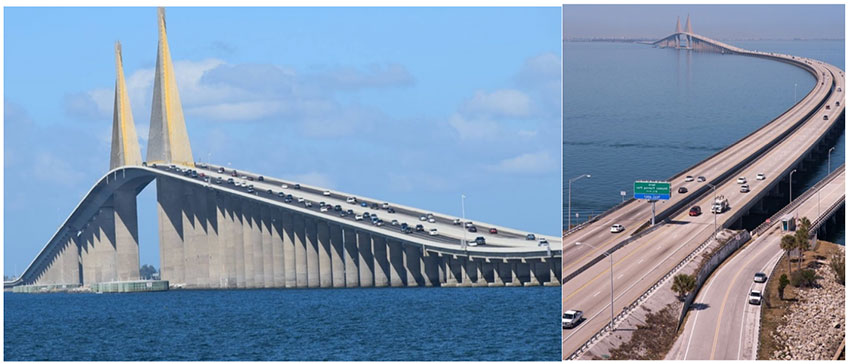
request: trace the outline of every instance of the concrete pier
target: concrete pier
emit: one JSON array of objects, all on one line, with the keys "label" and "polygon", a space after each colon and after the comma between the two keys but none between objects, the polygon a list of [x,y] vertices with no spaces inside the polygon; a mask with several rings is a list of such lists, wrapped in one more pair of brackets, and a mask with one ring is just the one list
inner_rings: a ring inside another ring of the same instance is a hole
[{"label": "concrete pier", "polygon": [[[373,247],[371,235],[367,231],[362,231],[353,230],[357,239],[358,261],[358,271],[360,286],[363,287],[371,287],[375,285],[375,271],[379,268],[378,264],[378,257],[373,254]],[[384,254],[384,259],[386,258]]]},{"label": "concrete pier", "polygon": [[345,265],[343,259],[344,255],[343,248],[344,245],[342,233],[342,228],[337,224],[329,224],[330,245],[331,257],[332,277],[333,287],[336,288],[346,287],[346,278]]},{"label": "concrete pier", "polygon": [[360,268],[359,266],[360,260],[357,242],[357,235],[354,229],[346,228],[342,230],[343,237],[344,255],[345,287],[360,287]]}]

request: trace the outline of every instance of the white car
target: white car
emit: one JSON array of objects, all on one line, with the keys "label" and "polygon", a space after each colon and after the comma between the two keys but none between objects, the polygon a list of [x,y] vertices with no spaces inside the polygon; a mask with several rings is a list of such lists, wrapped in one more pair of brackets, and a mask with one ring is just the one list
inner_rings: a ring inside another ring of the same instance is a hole
[{"label": "white car", "polygon": [[469,228],[473,226],[474,224],[471,222],[466,222],[464,225],[465,228]]},{"label": "white car", "polygon": [[394,219],[392,220],[391,221],[391,225],[395,226],[399,225],[399,224],[398,220]]},{"label": "white car", "polygon": [[323,193],[324,196],[330,196],[331,194],[332,193],[328,190],[325,190]]},{"label": "white car", "polygon": [[359,214],[358,214],[356,215],[355,216],[355,220],[359,221],[363,220],[363,215]]},{"label": "white car", "polygon": [[281,188],[286,189],[288,189],[288,185],[285,184],[281,184]]},{"label": "white car", "polygon": [[742,193],[748,193],[750,190],[748,185],[747,184],[743,184],[742,186],[741,184],[740,191]]},{"label": "white car", "polygon": [[434,223],[437,221],[432,217],[428,219],[428,222],[430,223]]},{"label": "white car", "polygon": [[610,231],[612,233],[617,233],[621,232],[625,230],[624,226],[620,224],[615,224],[611,226]]},{"label": "white car", "polygon": [[694,181],[694,177],[689,175],[685,177],[685,182],[690,182]]},{"label": "white car", "polygon": [[428,233],[430,236],[434,236],[438,235],[438,233],[437,229],[430,229]]},{"label": "white car", "polygon": [[306,200],[302,197],[298,197],[297,200],[297,202],[302,203]]},{"label": "white car", "polygon": [[765,180],[765,174],[763,173],[758,173],[756,177],[757,180]]},{"label": "white car", "polygon": [[758,290],[751,290],[751,291],[748,296],[748,303],[756,305],[760,305],[762,297],[761,292]]},{"label": "white car", "polygon": [[389,207],[389,203],[386,203],[386,202],[382,204],[382,209],[388,209]]},{"label": "white car", "polygon": [[327,212],[329,209],[329,205],[324,205],[320,207],[320,212]]},{"label": "white car", "polygon": [[757,283],[765,283],[767,280],[767,276],[766,274],[762,272],[757,272],[759,273],[755,273],[754,278],[754,282]]},{"label": "white car", "polygon": [[419,220],[422,221],[426,221],[428,218],[427,217],[423,215],[424,216],[420,216]]},{"label": "white car", "polygon": [[738,177],[737,182],[739,184],[745,184],[747,181],[745,177],[741,176],[742,177]]},{"label": "white car", "polygon": [[462,223],[460,219],[458,218],[457,218],[453,220],[453,224],[456,225],[460,225]]},{"label": "white car", "polygon": [[357,201],[355,197],[348,197],[346,201],[346,202],[351,204],[355,204]]}]

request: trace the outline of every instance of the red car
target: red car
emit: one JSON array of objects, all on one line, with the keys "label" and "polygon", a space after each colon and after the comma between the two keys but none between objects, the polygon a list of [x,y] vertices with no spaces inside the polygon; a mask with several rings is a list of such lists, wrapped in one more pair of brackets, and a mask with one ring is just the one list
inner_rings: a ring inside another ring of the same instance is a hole
[{"label": "red car", "polygon": [[495,228],[491,228],[489,231],[490,234],[497,234],[498,232],[499,231]]},{"label": "red car", "polygon": [[689,216],[699,216],[701,213],[701,208],[698,206],[694,206],[690,209],[689,214]]}]

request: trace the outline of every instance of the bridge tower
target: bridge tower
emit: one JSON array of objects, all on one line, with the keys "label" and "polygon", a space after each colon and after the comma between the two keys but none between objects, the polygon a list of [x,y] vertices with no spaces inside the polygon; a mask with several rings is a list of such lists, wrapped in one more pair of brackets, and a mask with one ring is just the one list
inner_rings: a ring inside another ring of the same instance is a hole
[{"label": "bridge tower", "polygon": [[675,39],[676,45],[675,43],[675,48],[680,48],[681,38],[682,29],[680,21],[680,17],[677,17],[677,20],[675,34]]},{"label": "bridge tower", "polygon": [[693,48],[692,29],[689,14],[687,15],[686,21],[685,30],[687,34],[687,46],[690,50],[691,49]]},{"label": "bridge tower", "polygon": [[194,167],[193,159],[176,81],[166,34],[165,8],[158,8],[158,32],[159,36],[150,127],[147,154],[147,163],[174,163]]},{"label": "bridge tower", "polygon": [[116,75],[113,122],[112,135],[112,142],[110,158],[110,170],[127,165],[141,165],[142,160],[128,95],[127,92],[123,69],[123,62],[120,42],[115,43]]}]

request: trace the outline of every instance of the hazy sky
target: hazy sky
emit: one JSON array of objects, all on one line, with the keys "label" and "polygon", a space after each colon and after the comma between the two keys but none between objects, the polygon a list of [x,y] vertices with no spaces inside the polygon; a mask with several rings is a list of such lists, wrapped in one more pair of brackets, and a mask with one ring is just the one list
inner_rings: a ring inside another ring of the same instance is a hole
[{"label": "hazy sky", "polygon": [[695,33],[718,39],[751,39],[755,38],[788,39],[798,38],[809,39],[816,38],[844,39],[844,5],[623,5],[564,5],[563,10],[563,29],[565,38],[614,37],[660,38],[675,32],[676,16],[681,17],[681,24],[684,29],[686,18],[690,13],[692,28]]},{"label": "hazy sky", "polygon": [[[525,230],[557,235],[561,228],[560,8],[167,8],[168,37],[191,145],[196,158],[255,172],[460,216],[460,193],[466,194],[467,217]],[[156,8],[6,8],[4,22],[5,233],[4,258],[6,274],[23,271],[93,184],[108,171],[115,75],[113,41],[122,40],[125,74],[143,157],[148,135],[157,41]],[[153,183],[138,196],[141,262],[159,266],[155,187]]]}]

